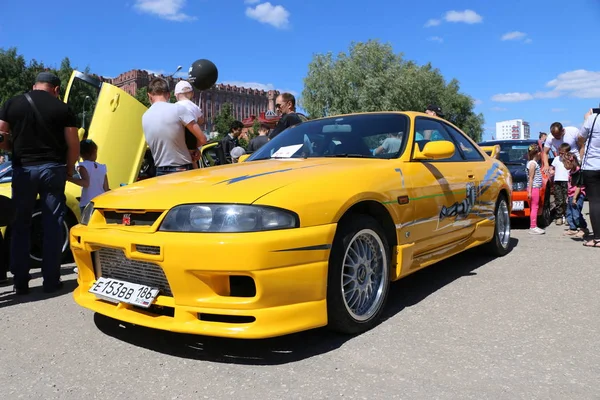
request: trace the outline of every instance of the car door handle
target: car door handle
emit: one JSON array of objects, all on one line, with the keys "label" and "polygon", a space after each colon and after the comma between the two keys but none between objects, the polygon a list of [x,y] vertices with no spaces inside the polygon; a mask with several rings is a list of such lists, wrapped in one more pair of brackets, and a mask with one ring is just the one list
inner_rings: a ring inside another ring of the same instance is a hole
[{"label": "car door handle", "polygon": [[475,175],[473,174],[469,174],[468,177],[470,179],[474,179],[475,177]]},{"label": "car door handle", "polygon": [[117,93],[114,97],[110,102],[110,105],[112,112],[115,112],[119,105],[119,101],[120,95]]}]

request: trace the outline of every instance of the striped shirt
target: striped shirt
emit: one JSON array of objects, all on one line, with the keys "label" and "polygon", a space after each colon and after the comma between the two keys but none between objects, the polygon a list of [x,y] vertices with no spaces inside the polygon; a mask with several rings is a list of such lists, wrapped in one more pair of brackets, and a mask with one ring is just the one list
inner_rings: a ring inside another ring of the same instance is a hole
[{"label": "striped shirt", "polygon": [[527,164],[526,168],[528,183],[529,186],[529,174],[530,172],[529,167],[532,162],[535,167],[535,170],[533,180],[533,188],[541,188],[543,183],[542,179],[541,170],[539,165],[536,161],[532,160],[529,160]]}]

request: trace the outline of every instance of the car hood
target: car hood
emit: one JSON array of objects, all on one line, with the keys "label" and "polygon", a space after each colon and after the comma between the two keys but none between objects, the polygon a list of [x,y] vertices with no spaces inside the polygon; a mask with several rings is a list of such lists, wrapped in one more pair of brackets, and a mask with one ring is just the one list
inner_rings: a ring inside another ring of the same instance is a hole
[{"label": "car hood", "polygon": [[385,162],[385,160],[348,158],[342,159],[317,158],[313,159],[295,159],[255,161],[207,168],[177,173],[145,180],[110,191],[94,199],[95,207],[100,208],[140,210],[164,210],[180,204],[193,203],[228,203],[251,204],[263,196],[286,186],[302,181],[313,182],[317,186],[321,183],[328,183],[328,179],[316,179],[326,174],[352,176],[351,170],[364,168],[365,164]]},{"label": "car hood", "polygon": [[523,163],[519,165],[506,165],[509,170],[511,174],[513,181],[514,182],[518,182],[527,181],[526,167]]}]

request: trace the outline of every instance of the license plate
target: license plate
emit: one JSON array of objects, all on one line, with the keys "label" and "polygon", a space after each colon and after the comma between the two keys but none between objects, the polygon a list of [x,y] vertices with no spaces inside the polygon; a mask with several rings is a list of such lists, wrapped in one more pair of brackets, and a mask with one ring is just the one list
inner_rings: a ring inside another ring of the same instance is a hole
[{"label": "license plate", "polygon": [[513,201],[512,204],[512,210],[515,211],[522,211],[524,208],[524,201]]},{"label": "license plate", "polygon": [[130,304],[145,308],[149,308],[155,300],[159,293],[160,289],[109,278],[100,277],[88,291],[99,297],[117,303],[121,302]]}]

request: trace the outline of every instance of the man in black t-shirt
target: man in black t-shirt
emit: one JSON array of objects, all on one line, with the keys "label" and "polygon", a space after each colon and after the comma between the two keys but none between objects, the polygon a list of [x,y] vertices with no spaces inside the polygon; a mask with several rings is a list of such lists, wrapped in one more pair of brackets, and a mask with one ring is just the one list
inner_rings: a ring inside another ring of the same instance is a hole
[{"label": "man in black t-shirt", "polygon": [[60,80],[56,75],[43,71],[37,77],[33,90],[25,95],[18,95],[8,100],[0,109],[0,133],[4,139],[0,145],[5,149],[12,147],[13,166],[12,187],[12,197],[16,210],[15,220],[11,227],[10,269],[14,276],[15,290],[17,294],[27,294],[29,290],[29,266],[31,217],[36,205],[36,199],[39,193],[43,224],[43,245],[42,268],[44,292],[53,292],[61,288],[60,271],[62,248],[64,241],[63,222],[66,209],[64,192],[67,178],[73,175],[75,163],[79,158],[79,144],[76,119],[75,115],[65,103],[58,99],[60,88]]},{"label": "man in black t-shirt", "polygon": [[284,130],[290,127],[301,123],[303,121],[296,112],[296,104],[295,97],[289,93],[281,93],[276,100],[276,110],[281,116],[279,122],[269,135],[269,140],[273,139]]}]

